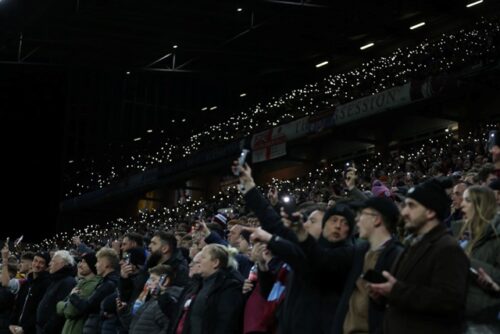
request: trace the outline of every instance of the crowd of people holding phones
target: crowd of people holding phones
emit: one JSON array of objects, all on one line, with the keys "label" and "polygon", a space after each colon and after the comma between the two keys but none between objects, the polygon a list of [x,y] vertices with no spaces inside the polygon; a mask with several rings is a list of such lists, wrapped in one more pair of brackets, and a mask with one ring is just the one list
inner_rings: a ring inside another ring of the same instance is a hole
[{"label": "crowd of people holding phones", "polygon": [[79,235],[74,235],[71,246],[18,252],[21,239],[14,244],[7,239],[1,252],[2,260],[0,299],[0,333],[22,334],[39,333],[97,333],[254,334],[281,333],[500,333],[500,138],[494,130],[488,137],[488,148],[478,148],[477,169],[448,170],[440,177],[430,175],[393,184],[386,173],[373,173],[370,191],[364,191],[360,164],[349,162],[342,174],[343,189],[328,196],[300,197],[289,191],[286,197],[272,185],[261,187],[255,184],[250,166],[241,157],[232,167],[240,182],[238,188],[246,209],[231,217],[215,211],[211,218],[201,215],[194,215],[188,225],[178,223],[172,230],[140,231],[131,228],[110,245],[97,245]]}]

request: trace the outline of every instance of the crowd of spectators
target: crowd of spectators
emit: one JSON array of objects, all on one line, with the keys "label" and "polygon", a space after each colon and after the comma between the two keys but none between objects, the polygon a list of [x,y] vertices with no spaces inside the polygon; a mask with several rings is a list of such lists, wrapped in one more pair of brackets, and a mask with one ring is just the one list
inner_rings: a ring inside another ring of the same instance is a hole
[{"label": "crowd of spectators", "polygon": [[64,198],[76,197],[84,193],[111,185],[131,175],[162,165],[187,158],[196,152],[225,144],[232,141],[246,137],[262,130],[282,124],[307,115],[315,115],[335,108],[335,106],[403,84],[413,80],[421,80],[431,76],[440,76],[455,75],[468,67],[489,64],[498,60],[499,52],[499,36],[500,26],[497,19],[483,20],[466,26],[453,33],[447,33],[434,40],[425,40],[417,45],[398,49],[386,56],[373,59],[348,72],[333,74],[319,81],[294,90],[265,103],[258,104],[247,110],[241,110],[229,115],[223,123],[204,125],[203,129],[191,128],[189,124],[177,122],[171,125],[177,129],[185,128],[186,137],[178,136],[172,139],[168,127],[143,136],[144,140],[137,142],[125,143],[119,147],[114,146],[99,158],[89,157],[79,160],[72,160],[65,168],[65,183]]},{"label": "crowd of spectators", "polygon": [[500,329],[500,145],[500,134],[489,136],[492,125],[486,125],[462,139],[452,130],[411,146],[396,147],[384,154],[377,152],[338,166],[324,166],[295,180],[277,180],[265,185],[255,185],[250,167],[231,166],[239,173],[239,185],[222,191],[211,199],[199,201],[188,200],[173,208],[142,213],[138,220],[121,218],[102,226],[89,226],[82,230],[59,234],[38,244],[7,241],[3,246],[0,297],[0,331],[6,333],[288,333],[497,333]]}]

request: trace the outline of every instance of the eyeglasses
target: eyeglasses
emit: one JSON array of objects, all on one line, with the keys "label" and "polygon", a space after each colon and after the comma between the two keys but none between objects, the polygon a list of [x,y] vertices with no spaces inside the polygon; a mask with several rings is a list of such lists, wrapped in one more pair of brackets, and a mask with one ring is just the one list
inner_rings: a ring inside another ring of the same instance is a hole
[{"label": "eyeglasses", "polygon": [[371,212],[363,211],[359,213],[359,216],[365,215],[376,216],[380,216],[378,215],[380,214]]}]

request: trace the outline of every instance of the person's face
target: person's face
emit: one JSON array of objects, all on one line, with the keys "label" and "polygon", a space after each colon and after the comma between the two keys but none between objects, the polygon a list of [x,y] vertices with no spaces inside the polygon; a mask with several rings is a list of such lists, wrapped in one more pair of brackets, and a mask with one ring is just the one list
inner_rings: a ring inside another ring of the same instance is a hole
[{"label": "person's face", "polygon": [[110,266],[110,264],[107,258],[105,257],[98,257],[97,260],[96,265],[96,269],[97,275],[103,276],[107,273],[106,272]]},{"label": "person's face", "polygon": [[471,163],[468,159],[464,161],[463,166],[464,170],[469,170],[471,167]]},{"label": "person's face", "polygon": [[475,213],[475,210],[468,190],[465,190],[463,194],[463,199],[461,204],[462,212],[463,212],[466,219],[472,219]]},{"label": "person's face", "polygon": [[368,239],[372,235],[376,228],[377,221],[381,215],[371,208],[366,208],[361,210],[357,217],[357,225],[359,233],[359,237],[363,239]]},{"label": "person's face", "polygon": [[21,259],[21,261],[19,267],[19,272],[23,274],[25,274],[29,272],[32,266],[32,262],[34,261],[27,259]]},{"label": "person's face", "polygon": [[154,236],[151,240],[149,247],[150,252],[153,254],[163,255],[166,251],[166,249],[167,245],[163,245],[161,242],[161,240],[158,236]]},{"label": "person's face", "polygon": [[196,254],[189,265],[189,277],[193,277],[195,274],[199,274],[200,272],[200,264],[201,252],[200,252]]},{"label": "person's face", "polygon": [[462,183],[459,183],[454,187],[451,195],[453,207],[456,209],[460,209],[461,207],[463,196],[463,192],[465,191],[466,187],[466,185]]},{"label": "person's face", "polygon": [[123,238],[121,246],[121,250],[124,252],[126,252],[135,247],[136,246],[135,242],[131,241],[128,237],[124,237],[126,238]]},{"label": "person's face", "polygon": [[492,156],[492,161],[495,163],[500,161],[500,147],[496,145],[494,145],[489,151],[489,152]]},{"label": "person's face", "polygon": [[404,228],[411,233],[418,233],[425,226],[427,222],[435,217],[429,210],[418,202],[410,198],[405,198],[405,205],[401,213],[405,223]]},{"label": "person's face", "polygon": [[486,180],[485,186],[487,186],[492,182],[497,179],[497,176],[494,174],[489,174]]},{"label": "person's face", "polygon": [[78,276],[81,277],[85,277],[91,274],[92,272],[86,261],[83,258],[78,264],[77,269],[78,267]]},{"label": "person's face", "polygon": [[199,272],[202,277],[208,277],[213,274],[218,270],[219,262],[218,260],[212,259],[206,247],[200,252],[199,266],[200,272]]},{"label": "person's face", "polygon": [[305,230],[314,238],[318,240],[321,235],[322,229],[322,221],[324,214],[323,212],[316,210],[309,215],[307,220],[304,224],[304,225]]},{"label": "person's face", "polygon": [[64,261],[60,256],[54,256],[51,260],[49,264],[49,273],[53,274],[54,273],[58,271],[64,267],[66,263]]},{"label": "person's face", "polygon": [[323,237],[331,242],[337,242],[346,239],[349,234],[349,226],[347,221],[345,217],[337,215],[332,215],[325,223],[323,230]]},{"label": "person's face", "polygon": [[47,265],[45,259],[41,257],[37,256],[35,256],[32,262],[32,271],[35,273],[39,273],[44,271],[47,269]]},{"label": "person's face", "polygon": [[234,225],[230,230],[228,236],[228,240],[229,244],[233,247],[238,248],[241,231],[241,226],[237,225]]}]

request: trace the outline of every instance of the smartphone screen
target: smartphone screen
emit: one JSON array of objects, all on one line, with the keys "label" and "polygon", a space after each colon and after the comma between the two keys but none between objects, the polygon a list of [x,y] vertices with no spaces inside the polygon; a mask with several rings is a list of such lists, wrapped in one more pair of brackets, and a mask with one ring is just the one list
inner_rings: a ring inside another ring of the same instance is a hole
[{"label": "smartphone screen", "polygon": [[[245,164],[247,156],[250,151],[247,149],[243,149],[238,159],[238,167],[243,167]],[[232,172],[237,176],[239,176],[239,169],[236,169]]]},{"label": "smartphone screen", "polygon": [[387,280],[380,272],[370,269],[371,270],[367,270],[362,276],[363,279],[371,283],[383,283],[387,282]]}]

